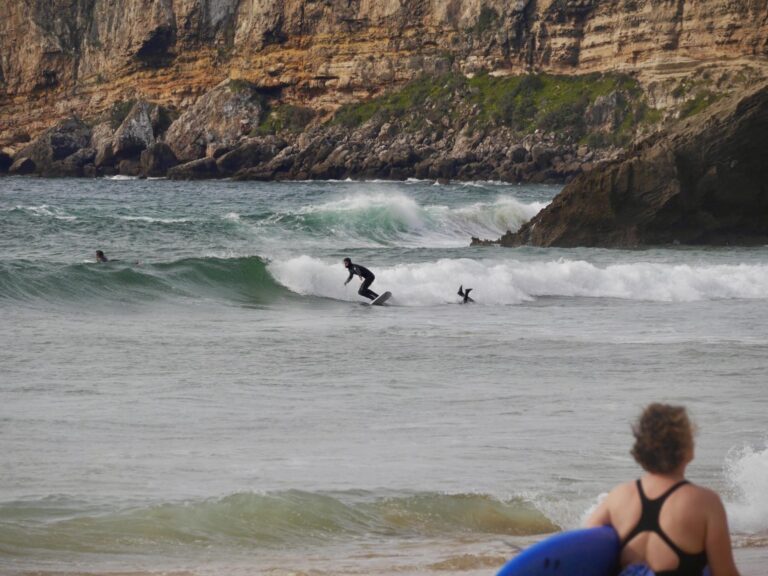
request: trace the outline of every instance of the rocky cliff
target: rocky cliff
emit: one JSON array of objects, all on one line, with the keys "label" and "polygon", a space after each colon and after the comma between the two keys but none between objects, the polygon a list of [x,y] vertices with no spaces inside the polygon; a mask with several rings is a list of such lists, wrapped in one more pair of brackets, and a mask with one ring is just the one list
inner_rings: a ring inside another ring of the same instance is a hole
[{"label": "rocky cliff", "polygon": [[768,164],[765,159],[768,148],[768,86],[751,94],[718,104],[706,114],[676,125],[627,152],[625,157],[577,177],[551,203],[516,233],[508,233],[499,240],[502,245],[637,247],[645,245],[684,244],[765,244],[768,240]]},{"label": "rocky cliff", "polygon": [[17,146],[66,117],[93,118],[118,103],[141,99],[183,113],[208,91],[228,78],[246,80],[266,97],[319,110],[322,118],[342,104],[367,99],[425,74],[490,72],[503,75],[534,71],[573,74],[622,70],[637,75],[653,107],[663,109],[694,99],[701,90],[724,90],[746,78],[763,77],[768,49],[768,5],[762,0],[482,0],[6,0],[0,3],[0,144]]}]

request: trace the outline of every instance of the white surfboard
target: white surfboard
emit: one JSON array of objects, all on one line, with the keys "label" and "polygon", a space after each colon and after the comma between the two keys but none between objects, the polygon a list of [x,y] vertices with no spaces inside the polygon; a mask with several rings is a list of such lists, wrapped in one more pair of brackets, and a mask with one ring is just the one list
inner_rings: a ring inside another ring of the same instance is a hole
[{"label": "white surfboard", "polygon": [[375,299],[370,302],[370,305],[382,305],[392,296],[391,292],[387,291],[380,295]]}]

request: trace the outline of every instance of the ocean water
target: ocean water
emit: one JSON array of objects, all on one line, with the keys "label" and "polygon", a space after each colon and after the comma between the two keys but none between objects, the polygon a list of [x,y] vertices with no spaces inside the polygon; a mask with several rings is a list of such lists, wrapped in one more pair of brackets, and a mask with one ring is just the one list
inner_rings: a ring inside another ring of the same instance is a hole
[{"label": "ocean water", "polygon": [[[481,183],[438,185],[428,182],[181,183],[162,180],[55,180],[0,178],[0,573],[259,575],[491,575],[516,551],[556,530],[578,527],[603,492],[641,473],[630,457],[630,423],[644,405],[655,400],[685,404],[698,426],[697,455],[688,477],[718,491],[726,504],[739,567],[745,576],[763,575],[768,558],[768,248],[677,248],[630,250],[469,247],[470,236],[492,238],[520,226],[551,200],[559,188]],[[375,272],[374,290],[394,293],[388,307],[362,306],[355,280],[345,287],[344,255]],[[460,305],[458,286],[471,287],[476,304]],[[94,264],[94,250],[103,249],[113,262]]]}]

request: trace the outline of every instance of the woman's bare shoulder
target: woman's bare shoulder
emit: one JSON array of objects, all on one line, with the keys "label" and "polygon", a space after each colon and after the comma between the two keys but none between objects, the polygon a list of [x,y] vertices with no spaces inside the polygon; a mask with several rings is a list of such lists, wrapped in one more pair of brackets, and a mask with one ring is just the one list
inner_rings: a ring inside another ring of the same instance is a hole
[{"label": "woman's bare shoulder", "polygon": [[637,486],[637,480],[630,480],[617,485],[612,491],[621,492],[637,492],[636,484]]},{"label": "woman's bare shoulder", "polygon": [[631,480],[617,485],[610,491],[607,497],[608,501],[622,501],[632,495],[637,493],[636,484],[636,480]]},{"label": "woman's bare shoulder", "polygon": [[680,493],[690,500],[694,501],[698,504],[712,506],[717,506],[722,507],[722,502],[718,493],[711,489],[695,484],[691,483],[686,486],[687,490]]}]

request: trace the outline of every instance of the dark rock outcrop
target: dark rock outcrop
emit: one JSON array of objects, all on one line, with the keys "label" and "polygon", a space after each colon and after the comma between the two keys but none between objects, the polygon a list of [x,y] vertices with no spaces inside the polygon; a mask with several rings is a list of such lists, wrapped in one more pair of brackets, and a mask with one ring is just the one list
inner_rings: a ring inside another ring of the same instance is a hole
[{"label": "dark rock outcrop", "polygon": [[[218,159],[218,168],[221,175],[239,179],[280,180],[371,178],[402,180],[407,178],[472,180],[479,179],[560,183],[567,181],[582,171],[582,156],[594,157],[596,153],[585,146],[557,144],[549,134],[521,136],[506,128],[495,128],[470,136],[457,130],[449,130],[438,133],[425,130],[413,132],[404,122],[389,123],[373,118],[361,126],[350,130],[330,124],[318,126],[298,135],[281,137],[263,136],[244,139],[241,144]],[[602,160],[615,153],[615,149],[603,149],[597,153]]]},{"label": "dark rock outcrop", "polygon": [[191,180],[210,179],[222,177],[217,168],[217,164],[215,159],[207,157],[176,166],[168,171],[167,178],[178,180]]},{"label": "dark rock outcrop", "polygon": [[10,168],[13,163],[13,159],[11,155],[5,152],[0,151],[0,175],[8,172]]},{"label": "dark rock outcrop", "polygon": [[256,167],[271,160],[283,149],[287,146],[287,142],[283,139],[272,136],[253,138],[247,140],[237,148],[220,156],[217,161],[219,171],[223,174],[234,174],[240,171]]},{"label": "dark rock outcrop", "polygon": [[164,143],[156,143],[151,145],[141,153],[140,162],[141,170],[141,174],[146,177],[160,177],[165,176],[168,170],[179,164],[178,160],[170,147]]},{"label": "dark rock outcrop", "polygon": [[65,158],[61,163],[63,174],[75,176],[84,176],[91,173],[87,167],[92,166],[96,155],[95,149],[88,147],[81,149]]},{"label": "dark rock outcrop", "polygon": [[117,165],[117,171],[120,175],[127,176],[141,176],[141,165],[139,161],[134,159],[125,159],[120,161]]},{"label": "dark rock outcrop", "polygon": [[621,159],[585,173],[566,186],[554,201],[516,233],[508,233],[499,240],[502,245],[634,247],[643,245],[684,244],[751,244],[768,242],[768,163],[765,158],[768,147],[768,85],[748,96],[717,105],[704,117],[695,117],[640,145]]},{"label": "dark rock outcrop", "polygon": [[[91,129],[81,121],[75,118],[71,118],[61,122],[41,135],[19,151],[15,156],[16,160],[29,159],[34,165],[33,171],[46,176],[74,176],[81,175],[76,161],[70,162],[64,162],[68,157],[77,153],[82,149],[88,147],[91,137]],[[12,173],[20,173],[21,164],[15,168],[11,167]],[[30,165],[27,161],[24,165],[24,170],[29,170]]]},{"label": "dark rock outcrop", "polygon": [[9,170],[9,173],[13,175],[28,175],[34,173],[36,169],[36,165],[34,161],[27,157],[19,157],[14,161]]}]

